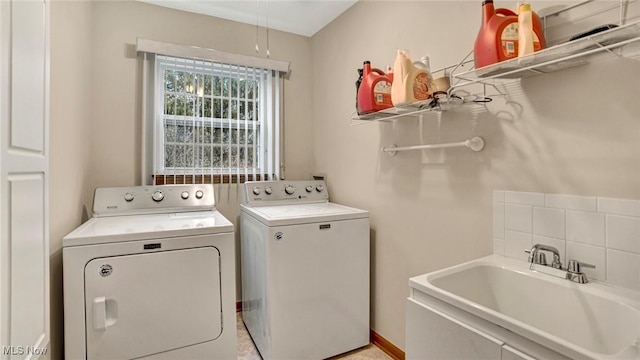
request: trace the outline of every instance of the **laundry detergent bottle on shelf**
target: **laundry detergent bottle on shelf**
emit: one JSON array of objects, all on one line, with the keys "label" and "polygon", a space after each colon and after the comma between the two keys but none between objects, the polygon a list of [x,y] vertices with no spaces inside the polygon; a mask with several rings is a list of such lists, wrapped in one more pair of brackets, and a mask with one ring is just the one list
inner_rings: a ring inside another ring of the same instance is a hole
[{"label": "laundry detergent bottle on shelf", "polygon": [[369,61],[364,61],[363,66],[363,76],[362,81],[358,89],[357,108],[359,114],[366,114],[386,109],[392,107],[391,96],[391,92],[392,80],[381,70],[376,68],[372,68]]},{"label": "laundry detergent bottle on shelf", "polygon": [[[502,61],[514,58],[518,56],[518,15],[511,10],[504,8],[494,9],[493,0],[486,0],[482,2],[482,23],[474,45],[474,59],[475,67],[479,68],[493,64]],[[543,31],[542,23],[539,17],[531,11],[534,51],[538,51],[546,46]]]},{"label": "laundry detergent bottle on shelf", "polygon": [[393,69],[394,79],[392,84],[391,95],[392,102],[394,106],[402,106],[430,98],[433,91],[433,83],[429,68],[429,61],[427,57],[423,57],[420,62],[413,62],[407,50],[398,50]]},{"label": "laundry detergent bottle on shelf", "polygon": [[518,57],[522,57],[530,54],[535,51],[534,46],[534,38],[533,25],[532,12],[530,4],[524,3],[519,6],[518,15]]},{"label": "laundry detergent bottle on shelf", "polygon": [[412,85],[413,95],[415,101],[423,101],[428,99],[432,97],[434,87],[433,83],[433,79],[430,70],[430,64],[429,57],[425,56],[418,61],[414,62],[414,74],[412,79],[413,83]]}]

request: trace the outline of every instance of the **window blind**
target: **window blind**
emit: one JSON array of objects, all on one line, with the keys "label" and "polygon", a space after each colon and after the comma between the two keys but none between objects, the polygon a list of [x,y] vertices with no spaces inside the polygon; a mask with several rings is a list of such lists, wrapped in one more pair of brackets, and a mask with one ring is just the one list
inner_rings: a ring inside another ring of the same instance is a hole
[{"label": "window blind", "polygon": [[281,112],[283,84],[283,73],[278,70],[221,62],[156,54],[151,56],[153,62],[151,79],[142,80],[147,85],[153,83],[153,101],[147,103],[153,107],[153,119],[150,128],[144,130],[147,137],[153,139],[142,143],[150,154],[151,166],[143,164],[143,173],[150,173],[151,183],[158,184],[211,183],[240,183],[250,180],[273,180],[281,178],[282,156],[282,137]]}]

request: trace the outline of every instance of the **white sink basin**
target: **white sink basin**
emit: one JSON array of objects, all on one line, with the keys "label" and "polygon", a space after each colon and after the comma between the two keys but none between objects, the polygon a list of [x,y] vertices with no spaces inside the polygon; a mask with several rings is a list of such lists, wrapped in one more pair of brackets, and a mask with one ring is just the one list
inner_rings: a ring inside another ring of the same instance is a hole
[{"label": "white sink basin", "polygon": [[614,359],[640,359],[640,293],[599,282],[579,284],[560,278],[530,270],[528,263],[499,256],[494,255],[428,274],[412,278],[409,283],[412,287],[559,352],[571,358]]}]

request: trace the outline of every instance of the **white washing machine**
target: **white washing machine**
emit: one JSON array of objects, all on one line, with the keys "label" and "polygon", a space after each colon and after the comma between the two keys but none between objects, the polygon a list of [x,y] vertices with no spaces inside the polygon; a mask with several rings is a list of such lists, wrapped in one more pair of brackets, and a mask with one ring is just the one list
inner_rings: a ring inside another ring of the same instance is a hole
[{"label": "white washing machine", "polygon": [[331,203],[324,181],[245,182],[241,210],[242,288],[242,318],[263,360],[306,359],[325,359],[369,344],[370,255],[369,212],[362,210]]},{"label": "white washing machine", "polygon": [[212,185],[176,185],[172,186],[149,186],[96,189],[94,197],[94,217],[66,236],[63,241],[65,344],[65,356],[67,360],[86,359],[235,359],[237,355],[235,304],[235,253],[233,225],[216,210]]}]

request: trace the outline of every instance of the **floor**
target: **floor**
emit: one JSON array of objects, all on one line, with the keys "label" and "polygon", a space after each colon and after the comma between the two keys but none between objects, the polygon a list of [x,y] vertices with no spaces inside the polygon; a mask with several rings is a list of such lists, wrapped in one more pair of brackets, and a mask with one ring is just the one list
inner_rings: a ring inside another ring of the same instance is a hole
[{"label": "floor", "polygon": [[[238,354],[238,360],[262,360],[250,337],[241,319],[241,313],[237,313]],[[363,348],[331,358],[331,360],[392,360],[392,358],[387,355],[381,350],[374,345],[371,344]]]}]

